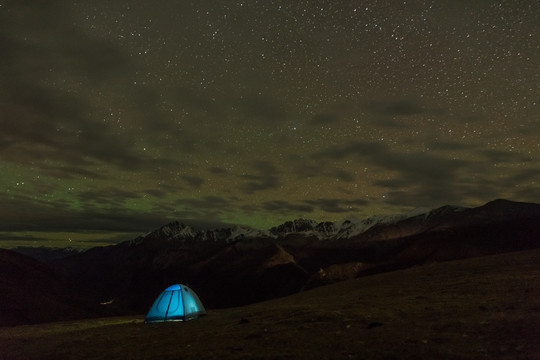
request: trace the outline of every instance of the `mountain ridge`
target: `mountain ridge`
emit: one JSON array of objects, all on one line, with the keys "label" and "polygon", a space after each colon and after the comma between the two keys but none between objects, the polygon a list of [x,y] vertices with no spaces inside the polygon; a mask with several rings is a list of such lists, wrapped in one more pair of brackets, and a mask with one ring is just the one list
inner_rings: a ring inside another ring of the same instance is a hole
[{"label": "mountain ridge", "polygon": [[496,200],[475,208],[446,206],[426,212],[419,211],[409,216],[379,218],[373,217],[364,222],[346,221],[334,223],[302,219],[285,223],[275,228],[274,233],[236,226],[214,230],[198,230],[178,222],[173,222],[135,239],[110,246],[98,247],[64,258],[52,260],[49,264],[56,272],[70,281],[72,287],[92,298],[94,304],[104,303],[106,313],[116,315],[143,313],[163,289],[173,283],[185,283],[195,290],[208,308],[223,308],[243,305],[292,294],[306,289],[344,280],[436,262],[531,249],[540,248],[540,204]]},{"label": "mountain ridge", "polygon": [[[116,297],[128,302],[132,308],[142,310],[147,301],[141,295],[141,287],[156,292],[170,283],[183,282],[191,284],[210,307],[228,307],[285,295],[302,290],[308,284],[318,286],[325,283],[311,279],[322,269],[340,275],[324,277],[343,279],[412,266],[432,261],[442,261],[540,246],[540,205],[497,200],[475,208],[444,206],[425,213],[385,217],[372,217],[363,222],[343,221],[338,227],[326,222],[302,219],[285,223],[266,232],[239,226],[214,230],[199,230],[178,222],[173,222],[136,239],[112,246],[91,249],[83,253],[53,262],[59,269],[77,282],[93,283],[105,302]],[[140,302],[128,299],[136,293]],[[283,284],[278,289],[270,285],[277,283]],[[276,263],[276,255],[282,260]]]},{"label": "mountain ridge", "polygon": [[363,233],[373,226],[392,223],[412,217],[423,215],[431,210],[427,209],[420,210],[415,209],[407,213],[382,216],[373,216],[363,219],[346,219],[338,221],[318,221],[310,219],[299,218],[282,223],[267,230],[260,230],[241,225],[232,225],[231,227],[211,229],[198,229],[175,220],[155,230],[128,241],[129,245],[136,245],[146,239],[165,238],[169,240],[179,240],[189,244],[195,241],[218,241],[229,242],[253,238],[259,238],[280,239],[292,234],[302,233],[307,236],[313,236],[321,240],[332,240],[354,236]]}]

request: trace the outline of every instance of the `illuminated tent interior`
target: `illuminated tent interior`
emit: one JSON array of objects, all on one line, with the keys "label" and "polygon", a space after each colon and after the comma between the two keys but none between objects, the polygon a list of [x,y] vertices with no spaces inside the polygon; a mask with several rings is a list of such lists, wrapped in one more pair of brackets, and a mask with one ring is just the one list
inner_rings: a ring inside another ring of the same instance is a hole
[{"label": "illuminated tent interior", "polygon": [[145,318],[146,323],[169,321],[185,321],[195,319],[202,315],[206,314],[205,309],[197,295],[194,291],[187,286],[182,284],[176,284],[170,286],[163,291],[155,301]]}]

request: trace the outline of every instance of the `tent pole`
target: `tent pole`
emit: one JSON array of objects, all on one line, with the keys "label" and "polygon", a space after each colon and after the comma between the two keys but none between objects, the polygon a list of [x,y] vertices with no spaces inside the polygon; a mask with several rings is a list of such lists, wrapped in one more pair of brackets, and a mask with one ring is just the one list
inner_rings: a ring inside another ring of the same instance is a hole
[{"label": "tent pole", "polygon": [[171,295],[169,301],[166,312],[164,319],[165,320],[167,319],[170,306],[174,292],[174,291],[175,290],[171,291]]},{"label": "tent pole", "polygon": [[180,295],[182,303],[183,317],[184,322],[186,319],[186,313],[184,299],[182,289],[183,291],[182,285],[180,285]]}]

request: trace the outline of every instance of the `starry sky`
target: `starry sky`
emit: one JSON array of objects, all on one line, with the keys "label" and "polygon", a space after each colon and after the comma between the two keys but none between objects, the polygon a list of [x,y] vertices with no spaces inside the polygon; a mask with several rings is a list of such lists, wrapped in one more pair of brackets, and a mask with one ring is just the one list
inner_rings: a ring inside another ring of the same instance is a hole
[{"label": "starry sky", "polygon": [[420,207],[432,208],[448,204],[476,207],[496,198],[540,203],[540,3],[536,0],[493,1],[437,0],[380,1],[185,0],[181,1],[107,0],[0,0],[0,246],[96,246],[130,239],[174,220],[204,228],[241,224],[263,229],[300,217],[322,221],[400,213]]}]

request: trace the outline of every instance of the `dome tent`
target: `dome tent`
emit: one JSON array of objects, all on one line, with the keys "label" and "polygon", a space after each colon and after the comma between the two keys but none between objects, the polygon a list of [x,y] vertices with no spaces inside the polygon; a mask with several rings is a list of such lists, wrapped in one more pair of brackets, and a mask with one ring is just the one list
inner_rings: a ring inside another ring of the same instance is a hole
[{"label": "dome tent", "polygon": [[182,284],[176,284],[168,287],[158,296],[145,318],[145,323],[169,321],[185,321],[198,318],[200,316],[206,314],[205,309],[197,295],[194,291],[187,286]]}]

